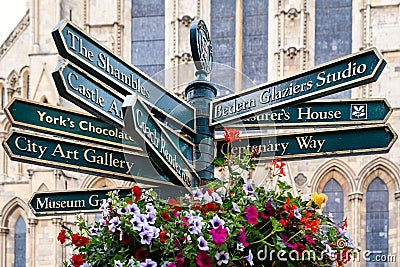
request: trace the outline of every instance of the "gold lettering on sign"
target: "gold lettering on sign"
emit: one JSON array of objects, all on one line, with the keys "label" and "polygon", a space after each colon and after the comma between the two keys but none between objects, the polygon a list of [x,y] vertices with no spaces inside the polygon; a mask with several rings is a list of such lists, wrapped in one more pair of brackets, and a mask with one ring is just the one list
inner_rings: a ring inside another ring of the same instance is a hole
[{"label": "gold lettering on sign", "polygon": [[45,210],[50,209],[56,209],[75,208],[84,208],[85,206],[85,201],[83,200],[59,200],[53,201],[48,197],[47,197],[43,200],[37,197],[36,204],[36,210],[43,209]]},{"label": "gold lettering on sign", "polygon": [[325,142],[325,141],[323,138],[322,140],[318,139],[314,139],[313,136],[309,135],[311,136],[296,137],[296,139],[300,149],[317,149],[317,152],[320,152]]}]

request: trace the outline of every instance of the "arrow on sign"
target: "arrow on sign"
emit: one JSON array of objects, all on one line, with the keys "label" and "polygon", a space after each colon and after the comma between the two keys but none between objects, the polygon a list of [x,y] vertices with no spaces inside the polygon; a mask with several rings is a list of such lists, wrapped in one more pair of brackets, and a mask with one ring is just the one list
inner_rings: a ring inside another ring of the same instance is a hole
[{"label": "arrow on sign", "polygon": [[137,94],[144,99],[146,104],[151,103],[155,108],[154,112],[164,120],[185,132],[191,134],[195,134],[195,109],[186,102],[167,90],[155,81],[135,67],[127,63],[115,55],[105,47],[74,24],[67,20],[61,20],[52,32],[52,35],[60,55],[83,68],[88,72],[105,83],[111,86],[124,96]]},{"label": "arrow on sign", "polygon": [[[292,106],[275,109],[244,119],[239,122],[232,122],[229,127],[252,129],[256,129],[266,127],[292,127],[315,126],[353,125],[358,124],[374,124],[385,123],[393,111],[386,99],[345,99],[343,100],[312,101]],[[220,124],[216,128],[221,129]]]},{"label": "arrow on sign", "polygon": [[384,153],[388,152],[398,137],[390,125],[369,125],[367,126],[351,127],[319,131],[315,131],[264,136],[254,136],[241,138],[242,142],[235,142],[230,145],[231,149],[229,152],[227,143],[223,140],[217,140],[217,151],[218,157],[223,158],[224,154],[230,153],[234,156],[239,156],[243,154],[245,150],[252,150],[253,146],[258,147],[261,153],[258,160],[267,160],[276,157],[288,160],[293,159],[315,158],[322,157],[333,157],[354,155],[361,154]]},{"label": "arrow on sign", "polygon": [[150,168],[150,162],[147,156],[141,152],[128,151],[120,149],[73,140],[50,135],[34,133],[22,130],[13,129],[8,135],[3,142],[3,146],[10,159],[17,161],[44,166],[63,169],[85,173],[98,176],[102,176],[134,182],[143,182],[150,185],[157,185],[162,184],[171,185],[169,177],[158,174],[154,168]]},{"label": "arrow on sign", "polygon": [[[4,109],[7,117],[10,122],[14,126],[30,130],[36,130],[41,132],[55,134],[87,141],[91,141],[117,147],[140,151],[143,153],[143,150],[135,144],[133,138],[128,135],[119,128],[114,127],[100,120],[95,117],[85,113],[57,106],[37,102],[21,98],[13,98]],[[30,113],[30,116],[25,115]]]},{"label": "arrow on sign", "polygon": [[[90,189],[71,191],[35,192],[29,201],[29,205],[35,216],[42,216],[58,214],[71,214],[96,212],[98,213],[103,200],[107,200],[109,197],[108,193],[111,191],[117,191],[120,198],[123,198],[132,192],[132,188],[117,188],[113,189],[107,188],[109,189],[92,190]],[[171,188],[161,184],[160,187],[151,187],[157,193],[158,197],[165,199],[169,197],[177,197],[185,195],[175,188]],[[142,191],[146,191],[149,187],[146,185],[139,185],[142,189]]]},{"label": "arrow on sign", "polygon": [[[122,109],[124,98],[123,96],[112,89],[100,83],[94,79],[88,74],[69,62],[66,61],[59,64],[55,71],[52,74],[57,88],[60,95],[85,110],[104,121],[114,126],[119,129],[124,129],[124,117]],[[187,159],[191,162],[193,161],[193,143],[184,138],[172,131],[169,127],[165,127],[175,145],[182,151]]]},{"label": "arrow on sign", "polygon": [[[58,214],[75,214],[85,212],[98,212],[103,201],[109,198],[108,194],[112,189],[94,190],[87,190],[71,191],[38,192],[35,192],[31,199],[29,201],[29,205],[35,216],[42,216]],[[125,197],[129,194],[131,194],[131,188],[117,188],[119,197]]]},{"label": "arrow on sign", "polygon": [[189,189],[198,185],[199,185],[199,177],[191,164],[186,159],[172,141],[169,135],[161,124],[153,117],[151,113],[138,96],[128,96],[124,103],[125,117],[126,126],[125,129],[130,136],[132,136],[139,146],[144,150],[148,152],[150,159],[154,162],[154,166],[157,167],[160,173],[164,173],[169,177],[174,177],[176,182],[180,182],[184,186]]},{"label": "arrow on sign", "polygon": [[307,101],[338,92],[357,86],[363,85],[374,81],[378,78],[386,63],[381,54],[374,47],[360,52],[332,61],[302,73],[277,81],[260,85],[246,90],[239,93],[216,99],[211,102],[211,110],[210,125],[215,125],[230,122],[269,110]]}]

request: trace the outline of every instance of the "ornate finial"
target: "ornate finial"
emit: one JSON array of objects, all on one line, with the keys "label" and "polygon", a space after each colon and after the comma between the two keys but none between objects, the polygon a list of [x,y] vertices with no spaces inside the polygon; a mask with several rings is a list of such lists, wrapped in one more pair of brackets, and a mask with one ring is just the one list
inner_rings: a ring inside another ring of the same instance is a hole
[{"label": "ornate finial", "polygon": [[196,20],[191,23],[190,30],[190,41],[192,54],[196,69],[197,69],[196,75],[198,74],[207,75],[211,73],[213,66],[213,56],[212,45],[209,33],[205,24],[203,20]]}]

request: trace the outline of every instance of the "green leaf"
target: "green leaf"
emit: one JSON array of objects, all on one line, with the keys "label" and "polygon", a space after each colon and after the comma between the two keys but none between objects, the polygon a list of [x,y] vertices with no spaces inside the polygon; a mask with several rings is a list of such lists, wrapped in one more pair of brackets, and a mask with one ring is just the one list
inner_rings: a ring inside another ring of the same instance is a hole
[{"label": "green leaf", "polygon": [[221,166],[223,167],[225,163],[225,160],[220,158],[215,158],[213,161],[214,165]]}]

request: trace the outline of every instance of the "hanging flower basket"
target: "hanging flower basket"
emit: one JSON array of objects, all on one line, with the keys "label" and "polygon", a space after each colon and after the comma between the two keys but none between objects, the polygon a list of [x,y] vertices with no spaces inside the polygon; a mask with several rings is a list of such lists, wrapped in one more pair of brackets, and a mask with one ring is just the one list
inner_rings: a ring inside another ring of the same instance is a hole
[{"label": "hanging flower basket", "polygon": [[[206,188],[195,188],[192,194],[178,199],[160,200],[152,189],[144,191],[136,186],[132,187],[132,194],[124,198],[120,197],[117,191],[110,192],[108,200],[101,205],[102,218],[93,224],[88,224],[83,218],[78,216],[76,222],[78,231],[75,233],[68,229],[62,229],[57,239],[63,244],[72,245],[75,253],[64,265],[69,266],[138,266],[142,267],[225,266],[330,266],[335,263],[340,266],[348,262],[356,251],[351,238],[346,230],[347,220],[336,223],[332,218],[321,213],[327,201],[326,195],[314,193],[309,200],[303,200],[302,196],[295,197],[290,193],[291,187],[278,179],[285,174],[285,163],[279,160],[271,162],[272,171],[270,179],[276,184],[276,189],[267,184],[261,187],[256,186],[252,179],[246,180],[241,173],[253,167],[253,159],[259,151],[255,148],[240,159],[226,154],[224,159],[215,159],[215,164],[222,166],[229,172],[229,179],[209,181]],[[238,135],[226,131],[226,142],[238,141]]]}]

